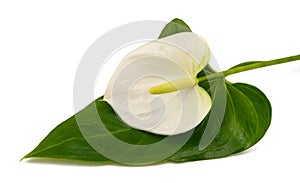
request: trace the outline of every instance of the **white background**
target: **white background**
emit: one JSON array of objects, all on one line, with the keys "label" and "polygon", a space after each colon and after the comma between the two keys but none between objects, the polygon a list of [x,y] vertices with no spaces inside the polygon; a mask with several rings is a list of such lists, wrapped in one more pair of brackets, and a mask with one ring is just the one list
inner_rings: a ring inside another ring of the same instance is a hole
[{"label": "white background", "polygon": [[[104,33],[120,25],[139,20],[158,20],[169,21],[176,17],[184,19],[195,33],[203,35],[223,70],[244,61],[257,60],[266,60],[300,54],[300,31],[299,20],[300,14],[298,1],[255,1],[212,0],[208,1],[175,1],[157,0],[148,1],[132,0],[88,1],[15,1],[0,1],[0,124],[0,163],[1,171],[0,182],[105,182],[109,181],[156,182],[181,182],[186,181],[209,182],[269,182],[273,181],[284,182],[300,182],[298,166],[300,162],[299,134],[300,124],[299,118],[300,90],[299,84],[300,74],[300,61],[248,72],[228,77],[231,82],[247,82],[260,88],[269,98],[273,107],[273,116],[272,123],[265,137],[254,147],[242,154],[220,159],[179,164],[165,164],[156,166],[138,167],[101,166],[54,162],[43,163],[23,161],[19,162],[20,158],[33,149],[51,129],[73,114],[73,83],[76,70],[81,58],[89,46]],[[99,89],[99,96],[104,92]]]}]

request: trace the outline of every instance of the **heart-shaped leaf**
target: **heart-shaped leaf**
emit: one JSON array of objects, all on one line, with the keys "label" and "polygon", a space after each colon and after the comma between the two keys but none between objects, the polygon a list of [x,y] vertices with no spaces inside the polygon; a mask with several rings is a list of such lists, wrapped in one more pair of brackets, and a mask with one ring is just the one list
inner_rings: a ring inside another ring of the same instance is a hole
[{"label": "heart-shaped leaf", "polygon": [[[118,164],[143,165],[164,162],[184,162],[224,157],[247,149],[254,145],[264,136],[271,122],[271,106],[266,96],[257,88],[248,84],[240,83],[231,83],[220,77],[221,78],[208,79],[198,84],[210,94],[212,101],[212,106],[210,112],[200,124],[192,130],[179,135],[169,136],[163,136],[134,129],[126,125],[118,116],[109,104],[102,100],[102,98],[97,99],[85,108],[59,125],[45,137],[45,139],[31,152],[23,158],[49,158],[97,162],[101,164]],[[160,38],[166,37],[181,32],[191,32],[191,30],[181,19],[175,19],[166,25],[159,37]],[[200,77],[216,73],[209,65],[197,76]],[[250,65],[258,62],[250,62],[237,65],[234,68]],[[121,143],[111,143],[112,137],[125,144],[125,146]]]},{"label": "heart-shaped leaf", "polygon": [[[191,137],[185,145],[166,160],[176,162],[183,162],[223,157],[245,150],[257,143],[263,136],[269,127],[271,119],[271,106],[267,98],[260,90],[253,86],[247,84],[239,83],[234,84],[226,83],[222,80],[218,80],[213,82],[209,89],[213,99],[213,106],[211,112],[200,125],[196,127]],[[61,124],[52,131],[32,152],[25,156],[25,158],[40,157],[102,162],[103,163],[113,163],[113,161],[100,154],[85,140],[90,136],[83,137],[78,127],[76,120],[76,115],[86,116],[88,123],[95,123],[89,117],[94,106],[96,106],[98,113],[105,125],[112,135],[124,142],[136,145],[145,145],[157,142],[162,140],[166,137],[133,129],[124,124],[118,117],[108,103],[98,99],[84,109]],[[214,128],[218,130],[214,139],[208,139],[204,136],[205,132],[214,132]],[[164,153],[165,149],[156,149],[155,152]],[[172,147],[176,141],[170,141]],[[226,100],[224,100],[224,92],[225,90]],[[120,148],[118,153],[123,154]],[[145,165],[149,163],[144,161]]]}]

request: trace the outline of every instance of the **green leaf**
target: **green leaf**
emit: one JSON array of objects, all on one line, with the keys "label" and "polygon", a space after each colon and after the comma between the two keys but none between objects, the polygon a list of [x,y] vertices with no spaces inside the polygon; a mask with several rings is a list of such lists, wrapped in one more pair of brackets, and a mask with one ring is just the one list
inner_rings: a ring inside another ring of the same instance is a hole
[{"label": "green leaf", "polygon": [[177,33],[184,32],[192,32],[188,25],[182,20],[177,18],[175,18],[164,27],[160,35],[159,34],[159,38],[163,38]]},{"label": "green leaf", "polygon": [[[231,83],[218,80],[211,84],[211,93],[214,100],[211,112],[207,117],[196,129],[191,139],[186,143],[184,147],[169,159],[170,161],[179,162],[183,162],[209,159],[223,157],[248,149],[259,141],[264,135],[270,125],[271,119],[271,106],[266,96],[257,88],[248,84],[240,83],[231,84]],[[206,131],[216,135],[212,139],[207,137],[204,133]],[[223,116],[223,108],[224,98],[226,98],[225,114]],[[206,145],[204,149],[200,145],[201,140]],[[225,89],[226,97],[222,94]],[[208,119],[211,117],[212,122]],[[217,133],[215,129],[219,129]]]},{"label": "green leaf", "polygon": [[[210,87],[210,92],[213,99],[213,106],[210,113],[201,124],[197,126],[191,137],[183,147],[177,152],[163,161],[179,162],[183,162],[208,159],[227,156],[247,149],[257,143],[264,135],[270,125],[271,117],[271,106],[265,95],[258,89],[250,85],[241,83],[231,84],[222,80],[218,80],[213,82]],[[29,158],[38,157],[100,162],[104,164],[117,163],[110,160],[93,149],[86,139],[91,139],[94,135],[83,137],[78,127],[75,116],[73,116],[54,129],[33,151],[23,158]],[[117,138],[127,143],[137,145],[142,145],[151,144],[162,140],[166,137],[133,129],[124,124],[116,115],[108,103],[97,99],[91,104],[77,114],[82,116],[86,119],[86,123],[94,129],[95,119],[94,121],[92,115],[93,106],[97,107],[97,113],[101,118],[106,128]],[[132,164],[138,164],[138,162],[144,162],[141,164],[149,164],[154,163],[152,155],[154,151],[160,154],[168,153],[166,149],[174,146],[179,145],[178,140],[180,136],[174,136],[174,140],[167,141],[163,148],[154,148],[152,152],[145,151],[144,154],[140,154],[140,159],[136,162],[132,162]],[[119,152],[119,154],[127,153],[128,149],[119,149],[113,152]],[[105,134],[98,134],[102,140],[106,140]],[[130,164],[131,159],[129,158],[126,164]],[[134,152],[134,149],[129,150]]]},{"label": "green leaf", "polygon": [[[163,162],[184,162],[224,157],[247,149],[254,145],[264,136],[271,122],[271,106],[266,96],[257,88],[248,84],[240,83],[231,84],[223,79],[216,79],[202,82],[198,84],[210,93],[213,103],[210,113],[206,117],[194,130],[186,133],[174,136],[168,137],[133,129],[122,122],[113,110],[111,106],[100,98],[96,100],[79,112],[59,125],[47,135],[35,149],[23,158],[49,158],[97,162],[101,164],[121,164],[142,165]],[[181,19],[175,19],[166,25],[159,37],[160,38],[175,34],[181,32],[191,32],[191,30]],[[208,65],[203,71],[198,74],[198,78],[213,73],[215,73],[214,69]],[[120,141],[131,145],[130,148],[125,148],[120,144],[110,142],[111,135]],[[108,158],[106,152],[114,154],[115,158]],[[254,63],[252,62],[240,64],[234,67],[243,66]],[[147,149],[139,149],[143,145],[151,147]],[[150,146],[157,143],[161,146]],[[100,142],[105,142],[104,144],[96,145]],[[160,161],[154,161],[160,158]]]}]

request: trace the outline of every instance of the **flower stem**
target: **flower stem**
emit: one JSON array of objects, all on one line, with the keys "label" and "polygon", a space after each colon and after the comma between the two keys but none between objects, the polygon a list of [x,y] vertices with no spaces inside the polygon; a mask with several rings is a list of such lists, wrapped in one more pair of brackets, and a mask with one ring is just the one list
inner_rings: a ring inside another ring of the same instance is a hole
[{"label": "flower stem", "polygon": [[290,62],[298,60],[300,60],[300,55],[296,55],[294,56],[293,56],[282,58],[272,60],[268,61],[258,61],[250,62],[238,65],[227,70],[222,72],[219,72],[208,75],[198,78],[198,82],[201,82],[212,79],[225,77],[229,75],[255,69],[269,66],[274,65]]},{"label": "flower stem", "polygon": [[214,73],[206,75],[193,80],[194,79],[188,78],[183,78],[169,82],[156,86],[153,87],[149,89],[149,93],[154,94],[162,94],[176,91],[188,88],[196,85],[201,82],[208,80],[220,78],[225,78],[226,76],[246,71],[255,69],[269,66],[274,65],[300,60],[300,55],[296,55],[294,56],[293,56],[266,61],[255,61],[243,63],[233,67],[225,71],[219,72]]}]

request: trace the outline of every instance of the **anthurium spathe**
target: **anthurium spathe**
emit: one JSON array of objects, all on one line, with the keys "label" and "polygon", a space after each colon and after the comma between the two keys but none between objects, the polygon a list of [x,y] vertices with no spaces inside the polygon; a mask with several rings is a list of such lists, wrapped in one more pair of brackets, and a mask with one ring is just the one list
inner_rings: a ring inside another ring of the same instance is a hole
[{"label": "anthurium spathe", "polygon": [[197,35],[191,32],[180,33],[160,39],[152,41],[138,48],[127,55],[122,61],[114,73],[108,85],[103,99],[110,104],[119,116],[125,123],[134,128],[162,135],[173,135],[183,133],[192,129],[200,123],[208,113],[211,107],[211,99],[207,92],[202,88],[198,86],[197,75],[208,63],[210,56],[210,51],[208,46],[204,39]]}]

